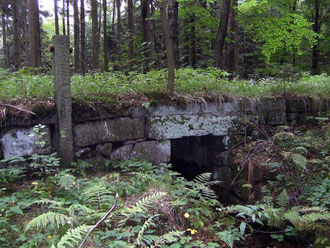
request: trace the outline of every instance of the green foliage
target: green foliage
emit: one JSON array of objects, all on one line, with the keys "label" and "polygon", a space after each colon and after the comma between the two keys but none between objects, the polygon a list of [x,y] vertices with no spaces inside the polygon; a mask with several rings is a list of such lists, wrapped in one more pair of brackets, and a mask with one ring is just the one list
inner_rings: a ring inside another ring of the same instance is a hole
[{"label": "green foliage", "polygon": [[86,225],[82,225],[75,228],[69,230],[61,239],[58,243],[57,246],[57,248],[64,248],[73,247],[71,248],[77,247],[77,246],[82,240],[88,231],[91,227],[91,226]]},{"label": "green foliage", "polygon": [[63,226],[71,223],[73,219],[66,215],[54,212],[49,212],[42,214],[35,218],[30,221],[27,225],[25,229],[27,231],[36,228],[42,228],[42,229],[51,227],[55,227],[59,228]]}]

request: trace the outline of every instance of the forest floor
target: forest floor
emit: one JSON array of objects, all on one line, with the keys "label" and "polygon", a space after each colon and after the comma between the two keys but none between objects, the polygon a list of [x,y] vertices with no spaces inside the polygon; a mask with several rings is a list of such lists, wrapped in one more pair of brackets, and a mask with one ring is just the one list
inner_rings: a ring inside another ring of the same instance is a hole
[{"label": "forest floor", "polygon": [[233,182],[231,191],[244,201],[229,206],[217,200],[216,195],[222,193],[213,191],[219,183],[211,180],[209,173],[203,174],[192,181],[187,181],[167,165],[155,166],[146,162],[129,161],[119,164],[106,163],[105,169],[82,161],[76,164],[73,168],[59,171],[57,158],[52,155],[45,155],[37,157],[17,159],[10,163],[2,161],[0,179],[0,247],[77,247],[86,233],[115,203],[115,193],[119,195],[118,204],[107,220],[103,223],[90,235],[86,247],[168,247],[174,248],[185,247],[284,247],[327,247],[330,243],[329,235],[330,231],[330,118],[329,114],[322,117],[310,118],[302,125],[297,128],[282,126],[276,128],[258,127],[257,132],[241,146],[235,146],[231,151],[235,159],[232,165],[239,175]]}]

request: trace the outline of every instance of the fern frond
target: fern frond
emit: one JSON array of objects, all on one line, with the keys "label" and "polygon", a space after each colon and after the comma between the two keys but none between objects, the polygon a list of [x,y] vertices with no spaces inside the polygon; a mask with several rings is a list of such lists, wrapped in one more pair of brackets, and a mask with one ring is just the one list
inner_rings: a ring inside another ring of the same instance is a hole
[{"label": "fern frond", "polygon": [[128,219],[132,217],[138,213],[143,213],[148,211],[148,207],[149,208],[153,205],[155,205],[158,200],[159,199],[167,194],[164,192],[158,192],[151,195],[145,197],[141,199],[134,205],[130,207],[126,207],[121,210],[118,215],[124,218],[119,222],[119,225],[124,225]]},{"label": "fern frond", "polygon": [[52,212],[48,212],[43,214],[42,214],[35,218],[30,221],[27,225],[25,229],[25,231],[27,231],[33,228],[45,228],[50,226],[48,225],[54,225],[58,227],[66,225],[71,223],[73,219],[70,217],[66,215],[58,213]]},{"label": "fern frond", "polygon": [[61,239],[57,245],[57,248],[64,248],[73,247],[71,248],[77,247],[77,243],[78,244],[81,242],[85,235],[91,227],[91,226],[86,225],[82,225],[73,229],[68,230],[65,234]]},{"label": "fern frond", "polygon": [[87,206],[80,204],[75,204],[71,205],[68,209],[68,212],[69,210],[70,214],[75,215],[86,215],[92,213],[93,213],[96,211],[92,209],[87,207]]},{"label": "fern frond", "polygon": [[178,241],[185,233],[185,231],[171,231],[161,236],[156,240],[154,248],[155,247],[162,247],[159,245],[166,244],[171,244]]},{"label": "fern frond", "polygon": [[214,180],[212,180],[212,173],[208,172],[204,173],[203,173],[197,176],[196,177],[194,180],[195,182],[200,183],[202,184],[211,186],[212,185],[216,185],[220,183],[220,181]]},{"label": "fern frond", "polygon": [[51,209],[52,208],[62,208],[62,207],[65,203],[66,202],[57,201],[44,198],[42,198],[42,199],[34,201],[27,206],[36,205],[49,205]]},{"label": "fern frond", "polygon": [[100,207],[98,208],[101,208],[106,205],[106,206],[111,205],[114,201],[114,197],[110,194],[112,194],[103,184],[99,183],[98,183],[84,190],[82,194],[83,196],[83,200],[86,202],[90,203],[92,205],[96,205]]},{"label": "fern frond", "polygon": [[204,173],[199,175],[193,180],[194,182],[192,186],[192,190],[193,190],[197,193],[198,193],[201,198],[212,199],[218,198],[214,190],[211,189],[210,186],[220,184],[220,181],[212,180],[212,174],[210,173]]},{"label": "fern frond", "polygon": [[[141,245],[143,245],[143,237],[145,233],[145,231],[146,231],[153,225],[155,225],[155,222],[154,224],[153,219],[159,216],[159,214],[155,214],[157,215],[154,215],[147,219],[141,228],[139,232],[135,243],[140,246]],[[149,245],[151,244],[146,244]]]}]

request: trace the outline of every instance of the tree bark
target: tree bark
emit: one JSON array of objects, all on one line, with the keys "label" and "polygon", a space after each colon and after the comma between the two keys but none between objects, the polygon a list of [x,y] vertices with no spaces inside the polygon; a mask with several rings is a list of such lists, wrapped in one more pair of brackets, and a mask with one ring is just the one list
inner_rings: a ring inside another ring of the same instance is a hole
[{"label": "tree bark", "polygon": [[151,35],[150,20],[147,18],[150,18],[150,1],[148,0],[141,0],[141,18],[142,22],[143,40],[143,45],[142,52],[144,56],[144,65],[143,72],[147,72],[150,68],[151,58],[152,54],[151,47],[151,41],[152,37]]},{"label": "tree bark", "polygon": [[[319,74],[319,70],[318,65],[319,59],[318,42],[313,46],[312,51],[312,65],[311,67],[313,76],[314,75]],[[320,17],[320,9],[319,0],[314,0],[314,10],[315,8],[314,22],[313,29],[315,33],[319,34],[320,30],[320,25],[319,21]]]},{"label": "tree bark", "polygon": [[92,28],[92,51],[93,65],[93,69],[97,70],[98,68],[99,70],[99,36],[98,31],[99,33],[98,20],[98,4],[97,0],[91,0],[91,8]]},{"label": "tree bark", "polygon": [[223,53],[223,49],[225,42],[225,40],[227,33],[228,22],[230,10],[230,0],[223,0],[222,5],[220,21],[219,27],[214,48],[214,66],[217,68],[222,68]]},{"label": "tree bark", "polygon": [[66,35],[66,29],[65,18],[66,12],[65,8],[66,10],[65,5],[65,0],[63,0],[62,3],[63,4],[62,9],[62,25],[63,35]]},{"label": "tree bark", "polygon": [[167,7],[167,1],[169,0],[163,0],[161,6],[161,21],[162,29],[165,41],[166,48],[167,54],[168,74],[168,80],[167,89],[170,94],[172,94],[174,90],[174,81],[175,77],[174,72],[175,67],[174,60],[172,43],[169,32],[169,28],[166,11]]},{"label": "tree bark", "polygon": [[14,65],[16,70],[18,70],[20,67],[20,44],[19,25],[19,16],[18,9],[17,0],[12,0],[13,13],[13,17],[14,35],[14,54],[13,52],[14,60]]},{"label": "tree bark", "polygon": [[6,18],[4,13],[2,13],[2,27],[3,43],[4,59],[5,67],[8,68],[9,66],[9,58],[8,54],[7,39],[7,33],[6,22]]},{"label": "tree bark", "polygon": [[69,46],[70,44],[70,0],[66,0],[66,10],[67,26],[67,34],[69,38]]},{"label": "tree bark", "polygon": [[107,0],[103,0],[103,41],[104,59],[104,71],[108,71],[109,57],[108,40],[107,20]]},{"label": "tree bark", "polygon": [[79,1],[81,2],[80,20],[81,26],[81,52],[80,58],[81,60],[81,70],[82,74],[85,74],[86,72],[86,34],[85,17],[85,13],[84,0]]},{"label": "tree bark", "polygon": [[117,58],[119,63],[118,66],[119,67],[121,60],[121,9],[120,11],[121,5],[121,0],[117,0],[116,6],[117,8],[117,47]]},{"label": "tree bark", "polygon": [[132,0],[127,0],[128,8],[127,7],[128,13],[128,51],[129,65],[131,70],[133,70],[134,64],[134,20],[133,13],[134,9],[133,2]]},{"label": "tree bark", "polygon": [[31,67],[37,67],[41,66],[41,45],[40,32],[39,13],[39,9],[38,0],[29,0],[28,3],[29,29],[29,42],[30,52],[29,63]]},{"label": "tree bark", "polygon": [[170,35],[172,42],[175,65],[175,68],[178,69],[179,67],[179,39],[178,35],[179,35],[178,15],[178,7],[179,5],[177,1],[175,0],[169,0],[168,13],[169,25]]},{"label": "tree bark", "polygon": [[230,71],[234,77],[238,74],[238,24],[236,18],[236,12],[238,5],[238,4],[237,0],[233,0],[232,5],[230,12],[229,22],[230,32],[228,36],[229,36],[230,41],[228,59],[228,67],[229,73]]},{"label": "tree bark", "polygon": [[58,13],[58,9],[57,0],[54,0],[54,7],[55,23],[55,34],[58,35],[59,35],[59,24]]},{"label": "tree bark", "polygon": [[80,37],[79,32],[79,17],[78,4],[78,0],[74,0],[73,2],[74,14],[74,60],[75,72],[79,72],[80,67],[79,64],[79,54],[80,50],[79,45],[79,41]]}]

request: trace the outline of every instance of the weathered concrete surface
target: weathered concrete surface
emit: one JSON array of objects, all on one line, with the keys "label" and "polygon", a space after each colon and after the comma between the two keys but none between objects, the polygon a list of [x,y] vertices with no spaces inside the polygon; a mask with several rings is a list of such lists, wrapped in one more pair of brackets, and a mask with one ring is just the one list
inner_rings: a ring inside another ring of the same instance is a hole
[{"label": "weathered concrete surface", "polygon": [[31,155],[36,153],[41,154],[47,154],[51,153],[51,140],[49,127],[42,128],[39,133],[34,132],[33,128],[16,129],[13,129],[4,134],[1,140],[1,144],[3,152],[3,155],[5,158],[13,156],[20,156]]},{"label": "weathered concrete surface", "polygon": [[110,142],[119,142],[133,139],[144,138],[144,119],[142,118],[135,119],[127,118],[121,118],[110,120],[92,122],[88,122],[80,124],[75,125],[74,130],[74,135],[75,145],[81,147],[94,145],[99,143]]},{"label": "weathered concrete surface", "polygon": [[311,110],[312,104],[310,98],[304,97],[306,98],[290,98],[286,99],[286,109],[287,113],[303,113],[310,112]]},{"label": "weathered concrete surface", "polygon": [[157,116],[151,117],[147,119],[146,130],[146,134],[147,138],[159,140],[170,139],[176,139],[181,138],[187,136],[194,136],[213,135],[218,136],[227,135],[229,130],[237,116],[222,116],[211,114],[201,114],[199,115],[169,115]]},{"label": "weathered concrete surface", "polygon": [[135,145],[131,154],[131,158],[136,158],[136,159],[144,161],[144,160],[154,164],[167,163],[170,161],[171,157],[171,142],[167,140],[168,141],[146,141],[138,143]]}]

